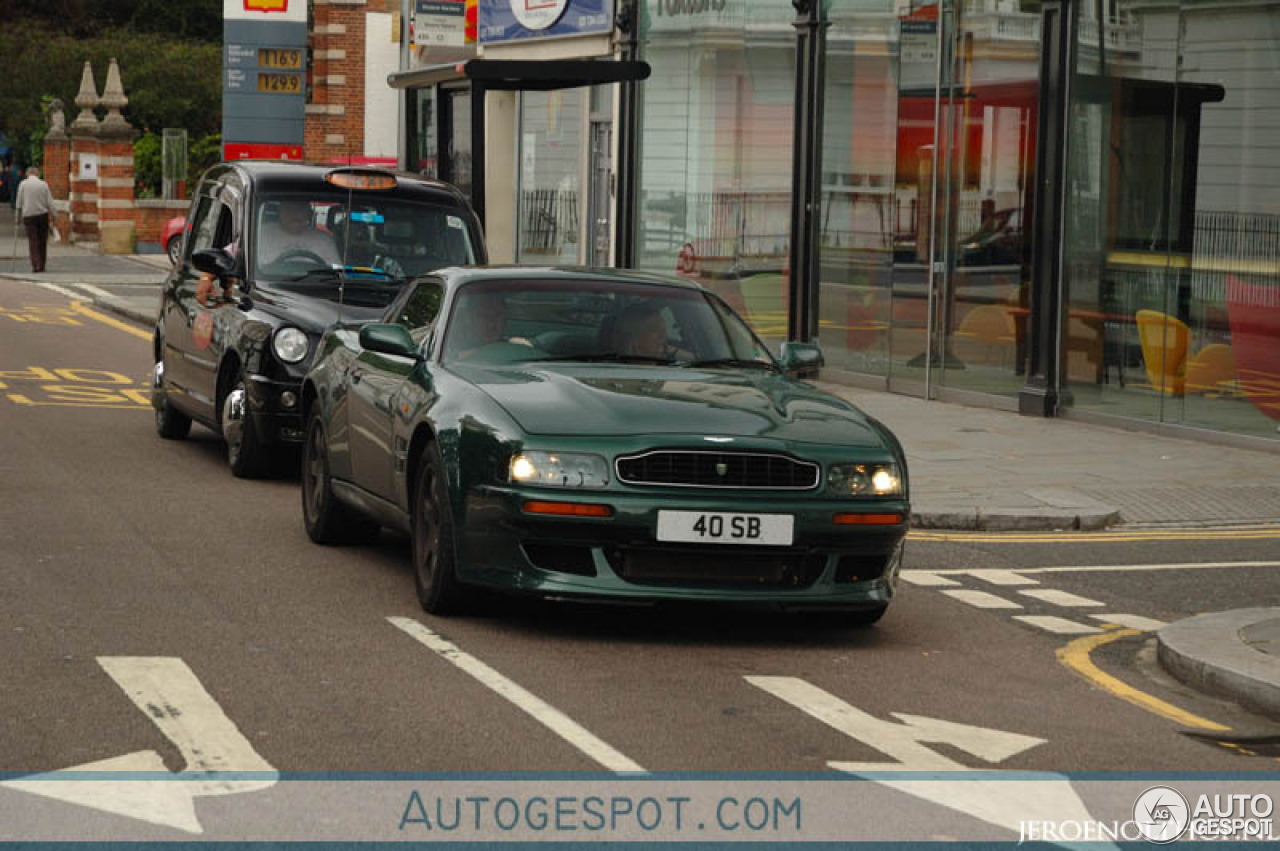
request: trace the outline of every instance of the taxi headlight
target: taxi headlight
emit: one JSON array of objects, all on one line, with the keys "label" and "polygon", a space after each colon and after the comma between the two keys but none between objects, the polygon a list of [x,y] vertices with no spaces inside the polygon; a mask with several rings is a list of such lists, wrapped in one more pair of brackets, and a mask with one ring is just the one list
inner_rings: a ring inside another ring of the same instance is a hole
[{"label": "taxi headlight", "polygon": [[608,465],[603,457],[591,454],[527,451],[514,455],[510,461],[509,472],[511,481],[518,484],[566,488],[602,488],[608,485]]},{"label": "taxi headlight", "polygon": [[882,497],[901,496],[903,492],[901,478],[895,464],[888,463],[835,464],[829,468],[827,479],[828,491],[832,495],[846,497]]},{"label": "taxi headlight", "polygon": [[298,328],[286,327],[277,331],[273,338],[272,345],[275,356],[283,362],[292,364],[300,362],[306,357],[309,347],[309,342],[305,333]]}]

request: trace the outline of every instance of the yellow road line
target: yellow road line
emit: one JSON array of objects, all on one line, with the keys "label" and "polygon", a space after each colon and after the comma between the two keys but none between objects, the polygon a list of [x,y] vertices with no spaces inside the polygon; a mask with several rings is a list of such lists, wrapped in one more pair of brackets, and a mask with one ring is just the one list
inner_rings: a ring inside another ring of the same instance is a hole
[{"label": "yellow road line", "polygon": [[140,338],[150,341],[153,337],[150,333],[123,322],[99,313],[85,306],[85,302],[73,301],[71,308],[77,313],[86,317],[111,326]]},{"label": "yellow road line", "polygon": [[1143,634],[1141,630],[1121,629],[1094,635],[1083,636],[1058,649],[1057,656],[1060,662],[1099,687],[1124,700],[1183,726],[1218,732],[1229,732],[1230,728],[1177,707],[1154,696],[1141,691],[1104,672],[1093,663],[1090,654],[1096,648],[1123,638]]},{"label": "yellow road line", "polygon": [[70,402],[37,402],[23,395],[9,393],[6,397],[16,404],[27,406],[50,406],[73,407],[118,409],[127,410],[145,410],[150,406],[137,403],[92,403]]},{"label": "yellow road line", "polygon": [[1094,543],[1225,539],[1230,540],[1260,540],[1280,538],[1280,527],[1265,528],[1143,530],[1108,532],[1094,532],[996,533],[966,532],[935,532],[913,529],[908,535],[908,539],[921,541],[979,543]]}]

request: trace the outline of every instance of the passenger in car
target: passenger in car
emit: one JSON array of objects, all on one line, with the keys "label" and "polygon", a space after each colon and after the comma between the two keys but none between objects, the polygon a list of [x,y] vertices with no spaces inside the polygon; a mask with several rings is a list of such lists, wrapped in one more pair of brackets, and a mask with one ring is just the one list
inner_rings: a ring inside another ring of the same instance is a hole
[{"label": "passenger in car", "polygon": [[659,308],[649,304],[637,304],[629,307],[620,314],[615,326],[614,341],[614,349],[618,355],[665,359],[669,357],[669,351],[666,322]]}]

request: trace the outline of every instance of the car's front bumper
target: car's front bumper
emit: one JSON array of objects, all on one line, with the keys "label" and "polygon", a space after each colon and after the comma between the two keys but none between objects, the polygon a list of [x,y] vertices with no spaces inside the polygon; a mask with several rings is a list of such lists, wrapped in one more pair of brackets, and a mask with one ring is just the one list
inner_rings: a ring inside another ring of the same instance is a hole
[{"label": "car's front bumper", "polygon": [[[502,590],[550,596],[604,598],[639,602],[653,600],[689,600],[763,604],[785,608],[865,609],[885,606],[893,596],[910,514],[907,501],[852,505],[848,501],[794,497],[739,497],[698,493],[656,496],[608,491],[567,494],[504,488],[482,488],[471,492],[458,528],[460,577],[465,581]],[[791,546],[668,543],[656,540],[657,514],[662,509],[696,511],[791,515],[795,521]],[[522,508],[527,500],[558,500],[609,505],[611,517],[555,517],[528,513]],[[902,522],[894,524],[836,526],[832,519],[836,513],[900,514]]]},{"label": "car's front bumper", "polygon": [[255,433],[264,444],[300,444],[303,438],[304,426],[301,417],[302,380],[278,380],[259,375],[250,375],[246,386],[247,404],[247,415],[253,418]]}]

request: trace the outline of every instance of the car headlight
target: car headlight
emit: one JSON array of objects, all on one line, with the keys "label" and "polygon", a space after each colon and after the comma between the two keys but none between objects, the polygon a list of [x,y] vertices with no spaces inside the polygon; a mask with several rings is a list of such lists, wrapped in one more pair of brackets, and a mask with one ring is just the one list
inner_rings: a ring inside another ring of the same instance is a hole
[{"label": "car headlight", "polygon": [[528,451],[519,453],[512,457],[509,468],[510,480],[519,484],[569,488],[604,488],[608,483],[608,465],[603,457],[589,454]]},{"label": "car headlight", "polygon": [[309,341],[305,333],[296,327],[286,327],[278,330],[275,334],[272,341],[273,351],[277,358],[286,363],[298,363],[306,357],[309,347]]},{"label": "car headlight", "polygon": [[835,464],[829,468],[827,479],[828,492],[835,496],[850,497],[878,497],[901,496],[903,492],[901,477],[895,464],[888,463]]}]

